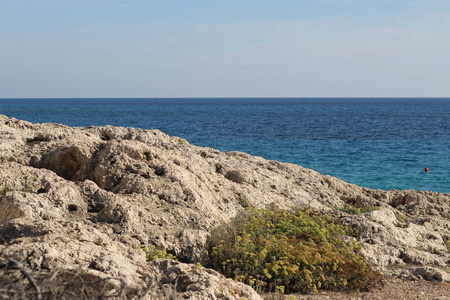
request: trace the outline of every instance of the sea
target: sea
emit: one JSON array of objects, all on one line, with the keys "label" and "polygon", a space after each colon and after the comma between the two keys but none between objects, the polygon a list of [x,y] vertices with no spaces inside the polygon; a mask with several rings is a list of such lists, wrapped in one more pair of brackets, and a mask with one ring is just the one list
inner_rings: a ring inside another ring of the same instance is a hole
[{"label": "sea", "polygon": [[193,98],[85,99],[11,99],[1,98],[0,103],[0,114],[37,123],[52,122],[75,126],[108,125],[160,130],[170,135],[184,138],[191,144],[210,147],[225,151],[241,151],[268,159],[300,165],[363,187],[386,190],[395,189],[411,189],[450,193],[450,98],[210,98]]}]

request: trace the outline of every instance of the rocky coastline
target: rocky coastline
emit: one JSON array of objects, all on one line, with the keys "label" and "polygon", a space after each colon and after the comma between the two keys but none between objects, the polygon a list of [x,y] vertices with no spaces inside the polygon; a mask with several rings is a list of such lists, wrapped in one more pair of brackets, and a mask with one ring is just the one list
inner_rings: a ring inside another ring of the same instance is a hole
[{"label": "rocky coastline", "polygon": [[[207,238],[213,228],[232,219],[248,205],[265,207],[273,203],[282,208],[311,207],[324,211],[332,211],[345,225],[358,230],[363,255],[372,267],[386,276],[407,281],[423,280],[450,284],[450,195],[424,191],[374,190],[357,186],[297,165],[272,161],[235,151],[223,153],[215,149],[196,146],[179,137],[171,137],[159,131],[107,126],[82,128],[50,123],[35,124],[0,115],[0,273],[0,294],[32,295],[37,299],[45,299],[49,289],[60,289],[52,291],[68,298],[80,292],[80,283],[84,283],[81,293],[88,295],[101,294],[119,299],[165,299],[169,298],[212,299],[262,299],[250,286],[227,279],[215,271],[200,266]],[[178,260],[159,259],[149,263],[140,247],[152,245],[176,256]]]}]

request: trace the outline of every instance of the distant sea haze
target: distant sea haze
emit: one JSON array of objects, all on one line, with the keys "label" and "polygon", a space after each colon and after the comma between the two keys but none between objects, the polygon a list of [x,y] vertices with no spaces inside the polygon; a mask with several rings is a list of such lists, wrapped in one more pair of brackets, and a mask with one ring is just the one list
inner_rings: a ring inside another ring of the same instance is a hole
[{"label": "distant sea haze", "polygon": [[222,151],[238,150],[268,159],[297,164],[361,186],[377,189],[408,189],[427,190],[446,193],[450,191],[450,99],[424,98],[233,98],[196,98],[150,99],[0,99],[0,114],[37,123],[50,122],[61,123],[71,126],[107,125],[158,129],[170,135],[180,136],[195,145],[216,148]]}]

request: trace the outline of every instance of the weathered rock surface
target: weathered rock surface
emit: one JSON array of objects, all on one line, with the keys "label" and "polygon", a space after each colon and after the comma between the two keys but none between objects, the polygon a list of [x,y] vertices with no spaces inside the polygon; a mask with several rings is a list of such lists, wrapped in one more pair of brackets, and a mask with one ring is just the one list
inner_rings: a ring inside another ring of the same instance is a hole
[{"label": "weathered rock surface", "polygon": [[[157,130],[147,130],[106,126],[102,127],[73,128],[58,124],[35,124],[3,116],[0,121],[0,240],[1,266],[6,264],[7,258],[24,263],[24,267],[31,272],[58,270],[76,270],[99,280],[113,277],[136,289],[153,286],[153,290],[144,295],[130,291],[127,297],[166,298],[168,290],[175,295],[194,298],[243,297],[254,299],[259,297],[251,288],[224,278],[214,271],[196,268],[195,263],[201,260],[206,240],[211,229],[221,223],[229,220],[244,209],[242,200],[247,199],[251,205],[263,207],[273,202],[283,208],[312,206],[322,210],[334,210],[346,224],[359,230],[365,257],[373,266],[383,272],[404,277],[420,277],[428,280],[449,281],[450,255],[445,242],[450,240],[450,195],[421,191],[373,190],[356,186],[296,165],[267,160],[240,152],[223,153],[218,150],[191,145],[181,138],[169,136]],[[164,249],[177,256],[180,262],[158,261],[149,264],[139,246],[151,244]],[[379,210],[353,215],[338,210],[346,204],[357,207],[378,206]]]},{"label": "weathered rock surface", "polygon": [[216,271],[191,264],[185,264],[172,260],[155,260],[150,263],[152,278],[159,284],[151,289],[154,295],[160,295],[164,294],[169,299],[172,293],[181,298],[198,299],[197,300],[222,298],[229,299],[261,299],[260,295],[255,292],[252,288],[242,283],[227,279],[222,275]]}]

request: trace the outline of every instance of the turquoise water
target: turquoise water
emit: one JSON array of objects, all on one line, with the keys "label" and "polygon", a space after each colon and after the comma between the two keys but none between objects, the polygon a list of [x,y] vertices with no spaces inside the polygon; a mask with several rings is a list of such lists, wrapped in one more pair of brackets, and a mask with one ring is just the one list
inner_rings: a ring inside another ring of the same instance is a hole
[{"label": "turquoise water", "polygon": [[[0,99],[0,112],[8,116],[35,122],[55,122],[75,126],[104,125],[125,126],[160,129],[170,135],[177,135],[196,145],[216,148],[223,151],[238,150],[269,159],[298,164],[361,186],[386,190],[393,189],[416,189],[450,193],[450,99],[419,99],[319,98],[286,98],[278,99],[234,98],[230,99]],[[429,167],[429,173],[424,172],[425,167]]]}]

